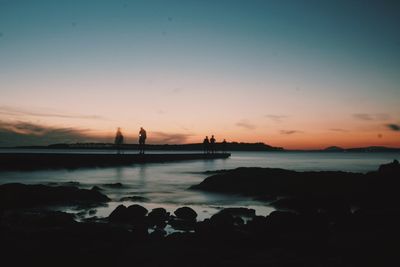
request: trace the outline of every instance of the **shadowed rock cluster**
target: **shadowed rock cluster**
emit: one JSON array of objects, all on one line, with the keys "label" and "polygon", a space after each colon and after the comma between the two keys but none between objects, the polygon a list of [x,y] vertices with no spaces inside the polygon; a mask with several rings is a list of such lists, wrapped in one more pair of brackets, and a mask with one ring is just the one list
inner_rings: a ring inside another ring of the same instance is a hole
[{"label": "shadowed rock cluster", "polygon": [[[7,191],[16,189],[9,185],[1,186],[0,232],[2,239],[0,249],[3,253],[3,261],[10,260],[15,264],[53,263],[57,261],[57,266],[84,265],[109,265],[116,266],[130,264],[141,266],[393,266],[399,265],[398,250],[398,243],[400,239],[400,212],[397,190],[394,186],[398,181],[399,163],[395,162],[381,166],[378,171],[365,174],[355,174],[336,172],[338,183],[351,185],[338,193],[339,187],[328,188],[318,181],[314,188],[325,187],[326,191],[306,194],[306,186],[299,185],[298,190],[288,187],[288,182],[293,180],[297,172],[283,172],[289,176],[281,187],[278,182],[274,191],[272,180],[267,181],[270,188],[260,189],[258,184],[256,193],[251,195],[291,192],[284,197],[277,194],[275,205],[285,208],[273,212],[267,216],[257,216],[254,210],[243,208],[232,208],[224,209],[205,220],[198,221],[196,212],[189,207],[181,207],[170,214],[163,208],[157,208],[150,211],[140,205],[118,206],[107,218],[101,219],[92,218],[79,222],[70,214],[31,207],[7,204]],[[230,177],[234,184],[244,178],[248,182],[257,181],[250,173],[247,177],[242,171],[240,178]],[[228,181],[227,173],[207,180],[207,186],[211,185],[210,181],[219,180]],[[312,174],[308,176],[303,173],[298,178],[305,183],[308,177],[314,181],[318,179]],[[354,196],[348,195],[357,180],[362,190],[353,191]],[[328,184],[333,183],[333,173],[325,174]],[[67,189],[78,196],[85,193],[84,201],[88,192],[76,194],[76,189]],[[65,198],[47,197],[58,203]],[[98,201],[107,199],[89,194]],[[228,185],[230,193],[234,189],[236,185]],[[249,195],[249,187],[242,192]],[[170,228],[175,229],[171,234]],[[326,196],[322,192],[331,194]]]}]

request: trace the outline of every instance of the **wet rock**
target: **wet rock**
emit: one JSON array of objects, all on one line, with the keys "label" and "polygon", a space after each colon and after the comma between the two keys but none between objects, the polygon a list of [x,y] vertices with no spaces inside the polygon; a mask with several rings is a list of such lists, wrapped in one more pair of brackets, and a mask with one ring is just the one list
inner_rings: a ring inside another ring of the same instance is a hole
[{"label": "wet rock", "polygon": [[188,207],[182,207],[175,210],[174,214],[175,214],[177,218],[184,220],[191,221],[195,221],[197,217],[197,214],[192,208]]},{"label": "wet rock", "polygon": [[232,228],[234,224],[234,218],[230,213],[226,212],[219,213],[215,214],[210,218],[210,222],[213,227],[219,228],[221,229]]},{"label": "wet rock", "polygon": [[163,208],[154,208],[148,215],[148,222],[150,226],[156,226],[162,228],[163,228],[166,226],[166,222],[169,218],[169,213]]},{"label": "wet rock", "polygon": [[96,191],[102,191],[103,189],[98,186],[93,186],[91,189],[91,190]]},{"label": "wet rock", "polygon": [[97,210],[95,209],[90,209],[88,212],[88,214],[92,216],[97,213]]},{"label": "wet rock", "polygon": [[129,223],[142,223],[144,220],[145,216],[148,212],[147,209],[137,204],[126,207],[123,205],[119,205],[108,217],[110,222]]},{"label": "wet rock", "polygon": [[59,186],[55,187],[44,185],[28,185],[16,183],[0,185],[0,209],[31,207],[45,205],[58,205],[99,204],[110,201],[110,199],[102,193],[92,190],[80,189],[76,187],[68,186]]},{"label": "wet rock", "polygon": [[1,221],[3,225],[9,225],[23,227],[42,227],[67,226],[75,223],[74,216],[73,214],[57,211],[35,210],[19,211],[21,210],[5,211],[2,217],[2,221]]},{"label": "wet rock", "polygon": [[109,218],[109,221],[114,222],[126,222],[128,219],[127,208],[123,205],[122,204],[116,207],[111,213],[108,218]]},{"label": "wet rock", "polygon": [[226,208],[220,211],[219,213],[224,213],[229,214],[235,217],[239,216],[242,217],[254,217],[255,215],[255,211],[256,210],[247,208],[240,207],[238,208]]},{"label": "wet rock", "polygon": [[119,183],[112,183],[104,184],[103,186],[111,188],[122,188],[123,186],[123,184],[118,182]]},{"label": "wet rock", "polygon": [[145,217],[148,212],[148,210],[142,206],[141,205],[133,204],[135,205],[130,205],[127,209],[129,216],[131,216],[133,218],[141,218]]},{"label": "wet rock", "polygon": [[251,220],[247,222],[246,226],[246,230],[252,233],[262,234],[263,233],[267,232],[267,224],[266,217],[262,216],[256,216],[251,219]]},{"label": "wet rock", "polygon": [[266,222],[268,226],[274,230],[285,231],[290,231],[297,228],[299,224],[299,217],[296,213],[285,211],[274,211],[266,217]]},{"label": "wet rock", "polygon": [[381,165],[378,170],[379,172],[384,173],[400,173],[400,164],[398,160],[393,160],[393,162],[386,164]]},{"label": "wet rock", "polygon": [[176,230],[188,231],[193,230],[194,230],[196,223],[196,221],[194,220],[189,220],[181,219],[176,217],[172,217],[168,222],[169,225]]},{"label": "wet rock", "polygon": [[167,234],[167,233],[164,229],[160,228],[156,228],[154,231],[149,234],[149,237],[154,240],[160,240],[166,236]]}]

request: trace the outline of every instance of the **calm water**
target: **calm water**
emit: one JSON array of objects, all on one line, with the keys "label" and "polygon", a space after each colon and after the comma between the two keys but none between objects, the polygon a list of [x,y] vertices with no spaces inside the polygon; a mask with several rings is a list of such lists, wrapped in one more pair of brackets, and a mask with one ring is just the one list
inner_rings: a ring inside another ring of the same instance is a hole
[{"label": "calm water", "polygon": [[[119,203],[131,204],[135,202],[120,202],[121,197],[134,196],[146,197],[147,201],[139,203],[147,208],[164,207],[169,211],[173,211],[180,206],[188,205],[194,208],[199,214],[200,219],[207,217],[225,207],[248,207],[256,209],[257,214],[265,215],[274,210],[263,203],[239,196],[228,196],[220,194],[214,194],[188,190],[191,185],[197,184],[207,177],[203,172],[209,170],[230,169],[240,167],[275,167],[302,171],[307,170],[338,170],[360,172],[365,172],[377,169],[380,164],[389,162],[396,158],[400,160],[400,153],[342,153],[294,152],[232,152],[232,158],[216,160],[204,160],[170,163],[135,165],[124,167],[70,170],[56,170],[25,172],[0,172],[0,183],[19,182],[32,184],[41,183],[64,184],[70,182],[78,182],[80,188],[90,188],[95,185],[100,186],[113,201],[106,206],[96,209],[96,216],[107,216]],[[111,188],[104,185],[112,183],[123,183],[123,188]],[[51,150],[35,150],[40,153],[51,153]],[[106,151],[94,150],[90,153],[103,153]],[[158,151],[157,153],[178,153],[176,152]],[[80,153],[81,151],[73,150],[72,153]],[[10,150],[0,150],[0,152],[9,152]],[[57,150],[54,152],[71,152]],[[24,150],[12,150],[14,151],[25,152]]]}]

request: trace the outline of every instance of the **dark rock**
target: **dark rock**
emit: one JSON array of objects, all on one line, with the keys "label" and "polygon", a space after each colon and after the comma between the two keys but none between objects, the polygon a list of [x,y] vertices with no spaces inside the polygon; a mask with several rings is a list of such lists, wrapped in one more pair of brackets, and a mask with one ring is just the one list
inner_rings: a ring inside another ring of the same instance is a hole
[{"label": "dark rock", "polygon": [[122,188],[123,186],[123,184],[121,183],[111,183],[107,184],[104,184],[103,186],[111,188]]},{"label": "dark rock", "polygon": [[148,215],[148,222],[150,226],[158,226],[159,228],[163,228],[166,226],[166,222],[169,218],[169,213],[163,208],[154,208]]},{"label": "dark rock", "polygon": [[73,214],[58,211],[36,210],[26,211],[14,210],[5,212],[2,217],[2,224],[23,227],[43,227],[66,226],[75,223],[74,216]]},{"label": "dark rock", "polygon": [[299,218],[297,214],[292,212],[284,211],[274,211],[266,217],[266,222],[268,226],[274,230],[285,231],[291,231],[298,228],[299,222]]},{"label": "dark rock", "polygon": [[141,205],[133,204],[135,205],[130,205],[127,209],[129,216],[133,218],[141,218],[145,217],[148,212],[148,210],[142,206]]},{"label": "dark rock", "polygon": [[393,162],[386,164],[381,165],[378,170],[379,172],[384,173],[400,173],[400,165],[399,161],[395,159]]},{"label": "dark rock", "polygon": [[234,217],[234,225],[240,227],[244,226],[244,220],[240,217]]},{"label": "dark rock", "polygon": [[169,225],[176,230],[188,231],[193,230],[194,230],[196,223],[196,221],[194,220],[187,220],[174,217],[172,217],[168,222]]},{"label": "dark rock", "polygon": [[110,222],[129,223],[142,223],[148,211],[144,207],[135,204],[128,207],[126,207],[123,205],[119,205],[108,217]]},{"label": "dark rock", "polygon": [[149,237],[154,240],[160,240],[166,236],[167,234],[167,233],[164,229],[158,228],[157,228],[152,232],[150,233]]},{"label": "dark rock", "polygon": [[88,214],[92,216],[97,213],[97,210],[95,209],[90,209],[88,212]]},{"label": "dark rock", "polygon": [[220,211],[219,213],[226,213],[231,215],[235,217],[239,216],[242,217],[254,217],[255,215],[255,210],[253,209],[238,207],[240,208],[226,208]]},{"label": "dark rock", "polygon": [[245,228],[248,232],[253,234],[258,238],[262,237],[263,238],[267,237],[270,238],[270,232],[267,226],[267,222],[266,217],[262,216],[256,216],[246,223]]},{"label": "dark rock", "polygon": [[233,227],[235,221],[233,216],[229,213],[225,212],[221,213],[222,212],[215,214],[210,218],[210,222],[212,226],[218,228],[222,229],[231,228]]},{"label": "dark rock", "polygon": [[360,173],[352,173],[332,171],[310,172],[299,172],[288,170],[273,168],[238,168],[233,170],[216,174],[209,177],[199,184],[191,187],[191,189],[225,193],[240,194],[256,197],[290,195],[305,195],[309,194],[322,196],[336,194],[345,195],[351,195],[363,189],[359,186],[365,182],[364,175]]},{"label": "dark rock", "polygon": [[127,212],[127,208],[123,205],[122,204],[118,206],[114,209],[108,217],[111,222],[125,222],[127,221],[129,217]]},{"label": "dark rock", "polygon": [[106,196],[99,192],[91,190],[81,189],[69,186],[60,186],[54,187],[43,185],[27,185],[16,183],[8,184],[0,185],[0,209],[31,207],[45,205],[66,205],[89,204],[98,204],[110,201],[110,199]]},{"label": "dark rock", "polygon": [[195,221],[197,217],[197,214],[192,208],[188,207],[182,207],[175,210],[174,214],[175,214],[177,218],[184,220],[193,221]]},{"label": "dark rock", "polygon": [[98,186],[94,186],[90,189],[92,190],[97,191],[102,191],[103,189]]}]

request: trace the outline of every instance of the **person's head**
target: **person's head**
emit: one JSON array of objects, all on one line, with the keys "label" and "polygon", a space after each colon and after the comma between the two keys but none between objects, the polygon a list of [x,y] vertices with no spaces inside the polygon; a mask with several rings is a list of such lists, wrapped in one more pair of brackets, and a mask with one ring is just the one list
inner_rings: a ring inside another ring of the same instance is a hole
[{"label": "person's head", "polygon": [[212,135],[212,138],[214,138],[214,135]]}]

